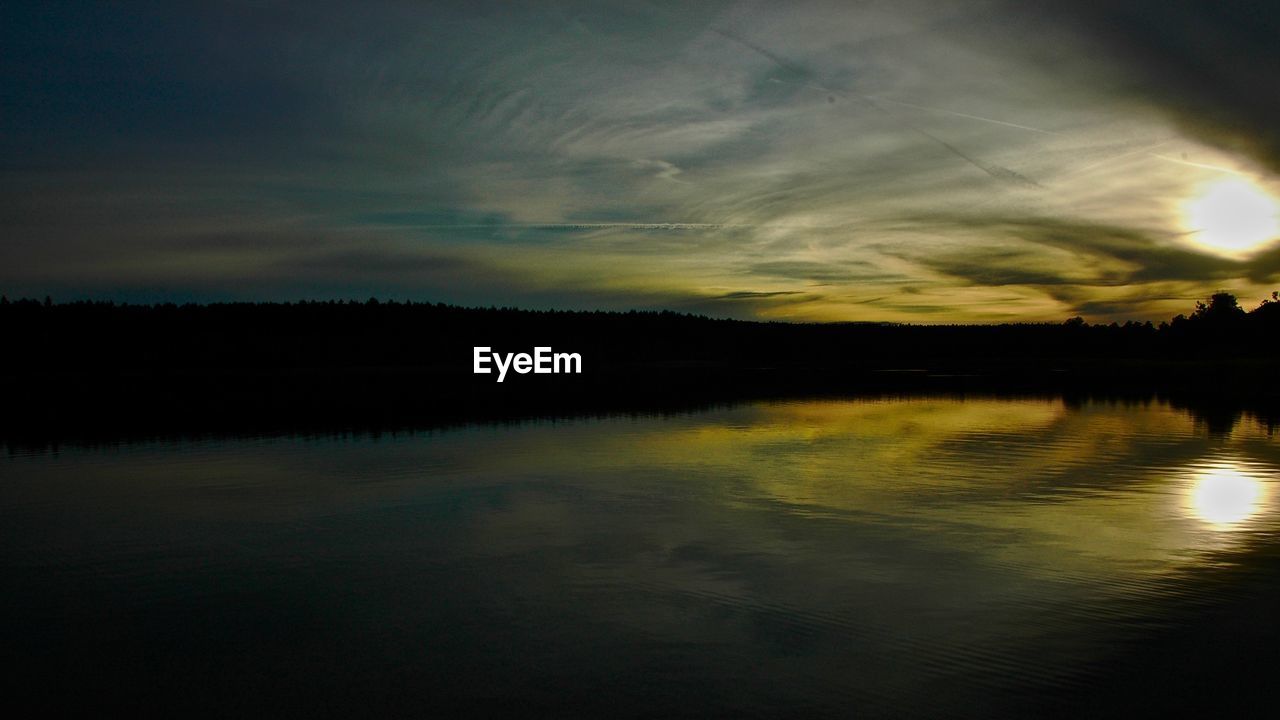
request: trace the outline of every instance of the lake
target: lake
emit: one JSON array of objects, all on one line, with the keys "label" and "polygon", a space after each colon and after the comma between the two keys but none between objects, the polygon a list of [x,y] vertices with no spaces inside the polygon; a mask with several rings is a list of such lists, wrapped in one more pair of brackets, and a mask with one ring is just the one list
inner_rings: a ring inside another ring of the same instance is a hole
[{"label": "lake", "polygon": [[1165,404],[926,397],[754,403],[664,416],[582,418],[411,432],[158,440],[10,451],[0,462],[0,549],[5,585],[0,630],[9,664],[7,698],[45,708],[162,710],[181,715],[440,715],[514,713],[533,716],[917,716],[1138,715],[1176,709],[1253,713],[1270,699],[1279,629],[1273,615],[1280,588],[1280,448],[1266,426],[1246,415],[1221,428]]}]

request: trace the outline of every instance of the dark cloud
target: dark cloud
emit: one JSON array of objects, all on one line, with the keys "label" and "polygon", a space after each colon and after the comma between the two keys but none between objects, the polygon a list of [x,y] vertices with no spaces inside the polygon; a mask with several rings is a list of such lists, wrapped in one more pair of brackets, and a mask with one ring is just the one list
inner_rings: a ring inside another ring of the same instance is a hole
[{"label": "dark cloud", "polygon": [[753,300],[784,297],[806,295],[806,293],[799,291],[736,291],[715,296],[711,299],[722,300]]},{"label": "dark cloud", "polygon": [[[1036,286],[1071,285],[1081,284],[1081,279],[1071,277],[1065,273],[1025,265],[1037,261],[1033,254],[1017,252],[985,251],[980,250],[967,253],[955,253],[944,256],[927,257],[918,260],[922,265],[942,274],[961,279],[972,285],[995,287],[1014,285]],[[1124,280],[1113,277],[1088,281],[1094,285],[1122,285]]]},{"label": "dark cloud", "polygon": [[1189,306],[1192,298],[1184,297],[1143,297],[1141,298],[1129,298],[1117,300],[1091,300],[1079,302],[1073,306],[1073,312],[1081,316],[1089,318],[1132,318],[1136,313],[1141,313],[1144,306],[1157,299],[1177,299],[1186,302]]},{"label": "dark cloud", "polygon": [[897,279],[901,276],[884,273],[877,270],[873,264],[867,261],[854,261],[823,263],[807,261],[773,261],[752,264],[748,269],[748,273],[760,276],[819,282],[848,282],[858,280],[886,280]]},{"label": "dark cloud", "polygon": [[[1248,274],[1253,263],[1211,254],[1180,243],[1174,238],[1158,238],[1138,229],[1054,218],[966,216],[932,220],[944,227],[964,229],[972,236],[1004,240],[1014,240],[1064,251],[1080,258],[1104,260],[1096,284],[1117,285],[1159,281],[1213,281]],[[921,260],[932,269],[983,284],[999,285],[1016,284],[1021,279],[1032,285],[1089,284],[1078,280],[1084,264],[1079,262],[1062,267],[1059,271],[1044,267],[1030,266],[1036,258],[1022,257],[1022,265],[1016,260],[1027,253],[981,249]]]},{"label": "dark cloud", "polygon": [[949,306],[934,304],[904,304],[894,303],[892,307],[898,311],[916,315],[933,315],[946,313],[954,309]]},{"label": "dark cloud", "polygon": [[1254,257],[1247,263],[1246,276],[1251,281],[1262,284],[1280,283],[1280,247],[1275,247]]},{"label": "dark cloud", "polygon": [[1280,4],[1270,0],[1132,0],[1098,3],[1052,0],[1022,4],[1021,13],[1043,13],[1046,18],[1065,21],[1104,48],[1122,72],[1133,80],[1129,90],[1168,112],[1187,131],[1219,146],[1249,154],[1276,173],[1280,168],[1280,97],[1277,85],[1280,69]]}]

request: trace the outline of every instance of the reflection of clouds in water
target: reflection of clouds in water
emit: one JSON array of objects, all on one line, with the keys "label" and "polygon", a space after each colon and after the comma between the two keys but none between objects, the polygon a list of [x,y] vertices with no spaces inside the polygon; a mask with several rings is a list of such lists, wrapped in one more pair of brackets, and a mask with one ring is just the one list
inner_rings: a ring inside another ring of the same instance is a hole
[{"label": "reflection of clouds in water", "polygon": [[[760,683],[793,672],[815,678],[845,663],[869,668],[888,661],[897,669],[876,682],[890,684],[895,698],[907,697],[921,677],[937,682],[936,668],[964,666],[967,679],[1055,684],[1096,659],[1100,643],[1143,628],[1181,598],[1210,601],[1233,591],[1212,580],[1215,567],[1240,563],[1267,538],[1262,532],[1220,533],[1201,514],[1225,519],[1241,503],[1231,483],[1269,479],[1280,461],[1273,441],[1247,423],[1224,436],[1209,436],[1188,413],[1163,405],[1069,404],[1045,399],[916,398],[891,400],[760,403],[662,419],[619,419],[478,433],[470,456],[487,478],[498,472],[513,480],[500,505],[480,511],[468,524],[473,555],[511,558],[523,599],[530,585],[573,598],[574,613],[640,644],[752,648],[744,656],[771,658],[733,671],[759,674]],[[1265,494],[1262,490],[1237,526],[1268,531]],[[1208,482],[1204,501],[1233,501],[1188,512],[1199,479]]]},{"label": "reflection of clouds in water", "polygon": [[[640,434],[629,439],[631,452],[714,479],[725,475],[744,481],[725,500],[754,502],[767,497],[795,516],[838,518],[851,525],[904,523],[929,530],[931,541],[962,548],[985,561],[1030,575],[1098,583],[1123,592],[1157,590],[1162,579],[1214,561],[1207,554],[1243,551],[1246,546],[1205,531],[1205,519],[1231,523],[1232,512],[1263,520],[1260,484],[1268,466],[1237,460],[1207,464],[1205,460],[1223,438],[1209,439],[1187,413],[1162,405],[1129,407],[1096,403],[1069,409],[1057,400],[921,399],[883,401],[782,403],[756,406],[750,414],[737,411],[705,416],[702,422]],[[1190,513],[1183,506],[1189,485],[1207,473],[1198,510]],[[1228,442],[1246,446],[1260,441],[1255,428],[1245,425],[1231,433]]]},{"label": "reflection of clouds in water", "polygon": [[[1239,599],[1244,627],[1224,626],[1212,637],[1227,649],[1252,632],[1252,592],[1267,600],[1274,574],[1261,591],[1217,570],[1228,565],[1268,569],[1277,525],[1271,506],[1280,448],[1262,427],[1243,422],[1224,435],[1209,435],[1186,413],[1164,405],[1066,404],[1059,400],[921,399],[763,403],[660,417],[621,417],[477,427],[400,437],[253,441],[65,452],[58,458],[14,459],[0,488],[12,519],[15,567],[38,557],[89,585],[109,571],[121,585],[106,597],[167,605],[188,588],[217,599],[244,577],[275,584],[268,599],[296,607],[351,657],[385,657],[396,666],[411,666],[426,648],[451,666],[506,687],[516,666],[522,687],[610,688],[617,677],[634,676],[686,698],[691,685],[752,694],[800,714],[846,715],[851,702],[884,716],[933,715],[941,705],[1022,716],[995,703],[997,698],[1084,687],[1081,672],[1110,672],[1117,649],[1139,646],[1154,625]],[[39,590],[53,573],[37,567],[28,584]],[[834,698],[829,709],[803,703]]]}]

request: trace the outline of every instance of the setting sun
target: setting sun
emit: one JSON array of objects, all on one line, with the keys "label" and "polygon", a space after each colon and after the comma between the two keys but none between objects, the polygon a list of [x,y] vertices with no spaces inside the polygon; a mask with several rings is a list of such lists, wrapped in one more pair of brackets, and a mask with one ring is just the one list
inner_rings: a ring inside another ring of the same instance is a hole
[{"label": "setting sun", "polygon": [[1238,177],[1209,183],[1198,196],[1188,201],[1185,206],[1185,223],[1197,245],[1225,254],[1243,254],[1252,252],[1280,236],[1280,202],[1255,184]]}]

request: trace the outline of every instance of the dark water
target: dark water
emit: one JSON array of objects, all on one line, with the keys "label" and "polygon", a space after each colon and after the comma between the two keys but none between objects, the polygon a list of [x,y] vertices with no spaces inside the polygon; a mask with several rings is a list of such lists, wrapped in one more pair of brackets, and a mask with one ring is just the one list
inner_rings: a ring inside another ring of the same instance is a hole
[{"label": "dark water", "polygon": [[221,715],[646,715],[1016,716],[1088,713],[1132,716],[1178,708],[1269,715],[1278,654],[1280,445],[1247,416],[1228,433],[1211,433],[1185,413],[1164,406],[1064,405],[1060,400],[916,400],[758,404],[675,417],[575,420],[391,436],[211,440],[78,448],[0,458],[0,549],[5,585],[0,616],[8,700],[87,709],[124,708]]}]

